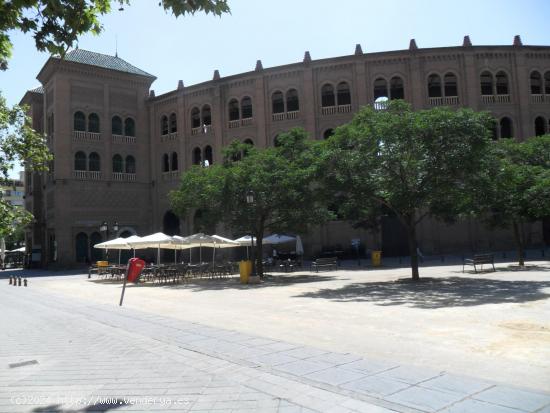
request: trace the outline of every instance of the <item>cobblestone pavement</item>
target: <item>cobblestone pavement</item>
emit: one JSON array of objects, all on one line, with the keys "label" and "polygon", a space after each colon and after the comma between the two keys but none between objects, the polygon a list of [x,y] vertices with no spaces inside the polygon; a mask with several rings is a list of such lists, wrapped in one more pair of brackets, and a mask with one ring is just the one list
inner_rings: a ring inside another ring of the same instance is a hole
[{"label": "cobblestone pavement", "polygon": [[538,392],[455,375],[444,371],[430,370],[328,351],[206,326],[174,318],[141,312],[114,305],[91,304],[49,292],[9,286],[6,280],[0,280],[0,412],[184,411],[315,412],[474,412],[479,413],[550,412],[550,395]]}]

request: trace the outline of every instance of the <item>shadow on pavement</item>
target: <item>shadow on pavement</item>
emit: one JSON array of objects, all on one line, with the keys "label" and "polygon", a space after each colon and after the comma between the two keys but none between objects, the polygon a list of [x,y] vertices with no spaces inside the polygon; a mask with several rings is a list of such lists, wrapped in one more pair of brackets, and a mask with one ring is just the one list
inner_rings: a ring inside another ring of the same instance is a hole
[{"label": "shadow on pavement", "polygon": [[[320,298],[343,302],[351,301],[358,302],[371,302],[380,306],[406,305],[418,308],[429,309],[452,307],[464,307],[490,304],[513,303],[521,303],[546,299],[550,297],[550,282],[532,281],[512,281],[465,277],[449,277],[445,278],[421,278],[419,282],[414,282],[410,279],[401,279],[394,281],[375,282],[350,284],[338,289],[324,289],[313,292],[307,292],[294,297]],[[549,291],[542,291],[546,287]]]},{"label": "shadow on pavement", "polygon": [[60,404],[51,405],[43,407],[39,407],[32,410],[33,413],[72,413],[105,412],[116,409],[121,408],[127,405],[125,401],[121,399],[110,399],[113,401],[104,403],[99,403],[87,406],[84,408],[75,410],[73,409],[63,409]]}]

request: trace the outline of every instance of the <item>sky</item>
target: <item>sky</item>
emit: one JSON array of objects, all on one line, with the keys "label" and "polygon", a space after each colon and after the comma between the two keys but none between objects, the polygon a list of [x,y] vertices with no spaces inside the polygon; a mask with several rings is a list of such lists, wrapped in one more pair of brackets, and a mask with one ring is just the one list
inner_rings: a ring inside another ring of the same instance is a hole
[{"label": "sky", "polygon": [[[261,59],[264,68],[302,61],[306,49],[310,52],[312,60],[353,54],[357,43],[361,44],[363,53],[407,49],[411,38],[415,38],[419,48],[462,45],[464,35],[469,35],[473,45],[511,45],[514,35],[520,34],[524,45],[550,45],[550,0],[385,0],[381,1],[363,0],[228,0],[232,12],[221,17],[199,14],[177,19],[158,6],[159,0],[132,0],[132,4],[119,11],[117,2],[113,3],[113,12],[100,18],[105,29],[99,36],[85,35],[78,41],[79,48],[112,55],[118,50],[118,57],[158,77],[152,86],[157,95],[176,89],[178,79],[189,85],[211,80],[215,69],[219,70],[222,77],[253,70],[257,60]],[[10,36],[14,45],[13,56],[6,72],[0,72],[0,90],[10,105],[18,103],[26,91],[40,85],[35,77],[48,58],[48,54],[37,52],[31,36],[12,31]]]}]

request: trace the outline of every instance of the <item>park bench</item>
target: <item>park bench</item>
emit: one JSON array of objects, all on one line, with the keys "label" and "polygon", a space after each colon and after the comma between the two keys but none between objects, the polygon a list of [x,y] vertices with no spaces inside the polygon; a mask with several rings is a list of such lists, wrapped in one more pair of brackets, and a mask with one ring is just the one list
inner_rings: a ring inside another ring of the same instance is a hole
[{"label": "park bench", "polygon": [[494,266],[494,255],[492,254],[476,254],[478,255],[474,255],[472,259],[464,259],[463,264],[463,273],[465,265],[469,265],[474,266],[474,270],[476,274],[477,272],[477,266],[481,266],[481,270],[483,268],[483,264],[491,264],[493,268],[493,271],[497,271],[496,270]]},{"label": "park bench", "polygon": [[311,267],[312,271],[314,268],[316,272],[318,272],[320,267],[321,268],[328,268],[328,269],[332,268],[336,270],[338,265],[336,257],[329,257],[325,258],[318,258],[314,261],[312,262]]}]

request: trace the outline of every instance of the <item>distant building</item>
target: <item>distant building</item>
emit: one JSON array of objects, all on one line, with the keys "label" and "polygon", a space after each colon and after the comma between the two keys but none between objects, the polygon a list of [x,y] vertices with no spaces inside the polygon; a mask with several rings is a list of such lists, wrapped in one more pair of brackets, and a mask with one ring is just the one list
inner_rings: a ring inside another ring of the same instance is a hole
[{"label": "distant building", "polygon": [[[462,46],[420,49],[412,39],[408,50],[364,53],[358,44],[353,55],[315,60],[306,52],[302,62],[264,69],[260,60],[250,72],[222,78],[216,70],[211,81],[185,87],[181,80],[174,91],[158,96],[149,88],[156,78],[120,58],[78,49],[69,52],[64,60],[52,56],[36,76],[43,86],[26,93],[21,102],[29,104],[34,128],[47,134],[48,144],[55,156],[48,174],[27,174],[26,206],[35,216],[34,226],[27,235],[27,250],[41,251],[40,265],[56,264],[63,266],[99,259],[100,252],[90,247],[106,237],[99,229],[104,220],[111,229],[110,236],[144,235],[156,231],[185,235],[195,232],[195,216],[178,217],[171,212],[167,194],[177,187],[181,173],[193,165],[221,162],[221,148],[236,139],[261,148],[274,145],[278,134],[293,127],[304,127],[314,140],[327,138],[337,126],[349,121],[361,106],[372,105],[379,98],[405,99],[417,110],[439,106],[464,107],[490,111],[495,117],[494,138],[514,137],[520,139],[549,132],[550,125],[550,46],[523,46],[518,35],[511,46],[473,46],[467,36]],[[382,248],[384,255],[407,255],[406,239],[396,218],[384,217],[381,234],[376,235],[352,228],[346,222],[336,221],[312,229],[304,239],[306,254],[317,254],[323,249],[347,249],[352,239],[359,239],[368,248]],[[514,243],[507,231],[491,232],[474,222],[464,222],[451,227],[439,222],[427,221],[419,228],[420,245],[424,254],[511,248]],[[525,238],[532,244],[541,244],[544,236],[541,223],[525,226]],[[113,223],[118,222],[118,230],[113,234]]]},{"label": "distant building", "polygon": [[9,179],[8,184],[0,185],[0,191],[1,197],[12,205],[17,206],[24,207],[24,197],[25,193],[24,182],[24,174],[22,171],[20,174],[20,179]]}]

